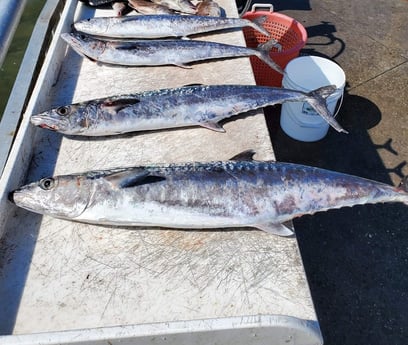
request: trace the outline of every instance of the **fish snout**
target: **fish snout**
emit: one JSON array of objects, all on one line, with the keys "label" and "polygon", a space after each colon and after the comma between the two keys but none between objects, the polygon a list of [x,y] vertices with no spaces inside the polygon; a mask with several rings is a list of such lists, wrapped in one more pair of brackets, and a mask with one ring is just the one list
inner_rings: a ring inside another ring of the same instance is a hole
[{"label": "fish snout", "polygon": [[33,115],[31,116],[30,121],[33,125],[43,128],[55,131],[59,131],[64,129],[66,127],[64,124],[64,120],[62,119],[57,119],[44,113],[43,114]]},{"label": "fish snout", "polygon": [[18,206],[24,204],[24,198],[25,194],[23,190],[19,189],[16,189],[8,193],[8,200],[12,203]]},{"label": "fish snout", "polygon": [[14,204],[16,204],[15,201],[14,194],[15,196],[15,191],[11,191],[13,192],[9,192],[8,195],[8,200]]}]

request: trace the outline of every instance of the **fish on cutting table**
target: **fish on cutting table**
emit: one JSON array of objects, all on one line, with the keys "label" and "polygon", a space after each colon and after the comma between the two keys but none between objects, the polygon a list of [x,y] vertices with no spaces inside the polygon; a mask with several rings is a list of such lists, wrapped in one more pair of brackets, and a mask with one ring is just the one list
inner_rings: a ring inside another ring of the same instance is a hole
[{"label": "fish on cutting table", "polygon": [[169,14],[173,14],[175,11],[168,8],[168,7],[153,3],[153,2],[145,0],[129,0],[128,6],[132,8],[139,13],[146,15],[152,15]]},{"label": "fish on cutting table", "polygon": [[267,106],[287,102],[308,102],[332,127],[341,132],[346,132],[338,123],[327,108],[325,99],[336,90],[336,86],[328,86],[320,88],[309,93],[289,89],[250,85],[197,85],[178,88],[147,91],[135,94],[108,97],[60,107],[46,111],[40,114],[31,116],[31,124],[70,135],[99,136],[113,135],[127,132],[153,130],[192,126],[200,126],[220,132],[225,132],[219,121],[241,113]]},{"label": "fish on cutting table", "polygon": [[193,4],[188,0],[151,0],[152,2],[162,6],[164,6],[176,11],[183,13],[190,14],[195,14],[196,12],[196,8],[194,4]]},{"label": "fish on cutting table", "polygon": [[269,52],[278,43],[273,39],[260,45],[256,49],[213,42],[190,40],[171,39],[165,40],[112,41],[97,39],[82,33],[73,32],[73,33],[64,33],[60,35],[77,53],[94,61],[109,64],[128,66],[147,66],[174,65],[186,68],[188,63],[196,62],[211,59],[232,58],[241,57],[256,56],[263,61],[269,66],[280,73],[284,73],[280,66],[275,63],[270,57]]},{"label": "fish on cutting table", "polygon": [[104,170],[44,178],[39,181],[24,186],[10,193],[8,198],[18,206],[33,212],[70,220],[88,223],[121,226],[154,226],[183,229],[223,228],[228,227],[254,227],[277,235],[288,236],[293,232],[282,223],[303,215],[354,205],[390,202],[401,202],[408,205],[408,180],[404,178],[399,188],[362,178],[319,168],[287,163],[252,161],[253,151],[247,151],[228,161],[176,164],[163,164]]},{"label": "fish on cutting table", "polygon": [[139,38],[154,38],[177,37],[184,37],[195,34],[234,28],[250,27],[269,37],[269,32],[261,25],[265,20],[267,16],[262,16],[255,21],[239,18],[226,18],[203,16],[186,15],[182,16],[173,14],[174,15],[137,15],[121,17],[117,18],[113,17],[97,17],[78,21],[73,24],[73,28],[77,31],[87,34],[96,36],[128,39]]}]

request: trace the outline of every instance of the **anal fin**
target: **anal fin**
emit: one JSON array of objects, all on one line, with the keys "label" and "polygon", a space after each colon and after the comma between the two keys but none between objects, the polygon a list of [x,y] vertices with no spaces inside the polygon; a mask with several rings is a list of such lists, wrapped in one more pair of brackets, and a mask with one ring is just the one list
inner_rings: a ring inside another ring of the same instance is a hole
[{"label": "anal fin", "polygon": [[295,235],[294,230],[289,228],[288,226],[280,223],[265,223],[261,224],[257,224],[253,226],[263,231],[276,235],[284,237],[290,237]]},{"label": "anal fin", "polygon": [[205,128],[218,132],[224,133],[226,132],[224,128],[219,124],[215,122],[200,122],[199,125]]}]

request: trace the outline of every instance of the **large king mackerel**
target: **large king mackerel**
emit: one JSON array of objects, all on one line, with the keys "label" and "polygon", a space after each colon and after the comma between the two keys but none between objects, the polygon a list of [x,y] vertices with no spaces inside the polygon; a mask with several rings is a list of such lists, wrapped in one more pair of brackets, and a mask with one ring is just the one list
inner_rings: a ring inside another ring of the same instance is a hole
[{"label": "large king mackerel", "polygon": [[218,122],[229,117],[258,108],[285,102],[307,102],[336,130],[346,132],[332,116],[326,106],[325,98],[335,91],[335,86],[329,86],[318,89],[309,93],[281,88],[266,87],[250,85],[213,85],[209,86],[188,86],[179,88],[148,91],[135,94],[109,97],[55,108],[31,117],[31,121],[34,125],[71,135],[99,136],[112,135],[128,132],[191,126],[200,126],[221,132],[225,131]]},{"label": "large king mackerel", "polygon": [[108,64],[131,66],[145,66],[176,65],[184,68],[188,63],[212,59],[244,57],[256,56],[278,72],[284,74],[283,70],[270,58],[269,51],[278,43],[273,39],[261,45],[256,49],[220,43],[194,40],[171,39],[167,40],[147,40],[125,41],[112,41],[97,39],[81,33],[73,32],[75,33],[64,33],[60,35],[77,53],[92,60]]},{"label": "large king mackerel", "polygon": [[280,235],[290,235],[291,231],[281,223],[300,216],[330,209],[369,203],[400,202],[408,204],[407,181],[403,182],[399,188],[377,182],[345,174],[312,167],[286,163],[251,161],[253,152],[245,152],[232,160],[207,163],[194,163],[144,166],[129,168],[122,168],[46,178],[27,185],[10,193],[10,199],[17,205],[31,211],[52,216],[81,222],[122,226],[154,226],[189,229],[238,227],[249,226]]},{"label": "large king mackerel", "polygon": [[114,17],[99,17],[79,21],[73,24],[74,29],[87,34],[105,37],[122,38],[130,39],[133,38],[151,38],[182,37],[212,31],[234,28],[240,28],[248,26],[253,28],[266,36],[270,36],[269,32],[257,23],[241,18],[229,18],[202,16],[187,15],[183,16],[177,15],[135,15],[137,16]]}]

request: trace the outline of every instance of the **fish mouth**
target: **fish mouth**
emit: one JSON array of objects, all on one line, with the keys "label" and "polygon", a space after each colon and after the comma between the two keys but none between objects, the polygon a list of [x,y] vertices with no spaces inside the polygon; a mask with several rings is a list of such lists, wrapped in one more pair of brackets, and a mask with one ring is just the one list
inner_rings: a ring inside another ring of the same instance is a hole
[{"label": "fish mouth", "polygon": [[55,118],[42,114],[38,114],[40,115],[35,115],[31,116],[30,121],[32,124],[41,128],[48,129],[54,131],[59,131],[63,129],[63,127],[62,120],[58,119],[53,119]]},{"label": "fish mouth", "polygon": [[80,55],[84,57],[86,57],[86,55],[84,54],[81,42],[76,36],[80,36],[79,37],[83,36],[85,37],[86,36],[82,34],[76,30],[75,32],[71,33],[63,33],[61,34],[61,38],[66,42]]},{"label": "fish mouth", "polygon": [[17,206],[26,208],[27,209],[25,202],[24,203],[25,198],[25,194],[22,189],[17,189],[10,192],[9,192],[8,196],[8,200]]},{"label": "fish mouth", "polygon": [[13,192],[9,192],[8,195],[8,200],[14,204],[16,204],[15,199],[15,195],[16,191],[11,191]]}]

